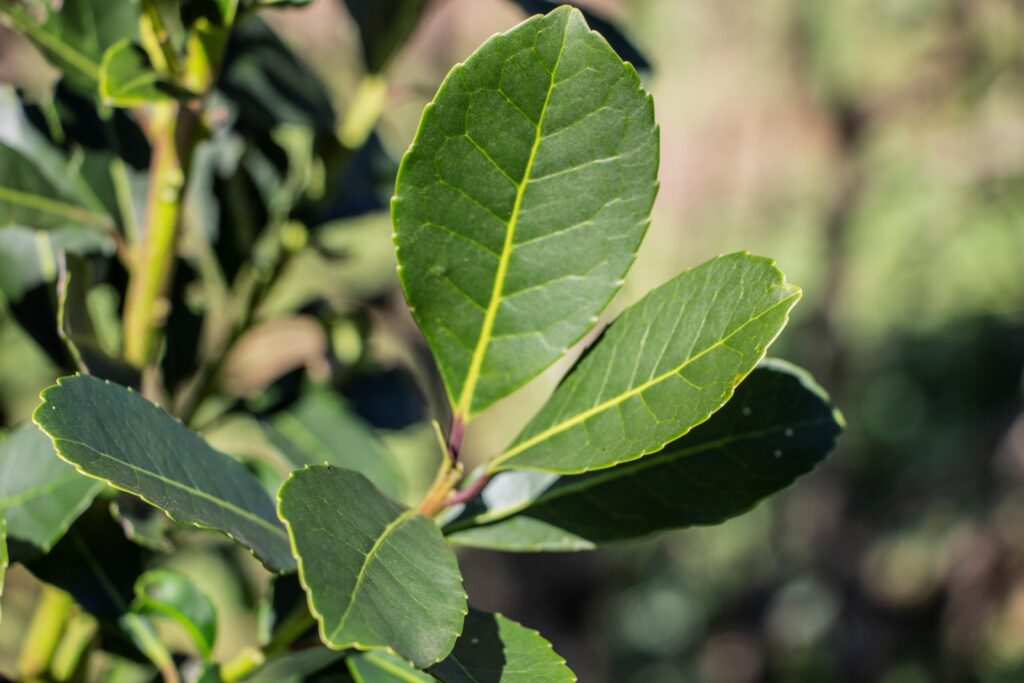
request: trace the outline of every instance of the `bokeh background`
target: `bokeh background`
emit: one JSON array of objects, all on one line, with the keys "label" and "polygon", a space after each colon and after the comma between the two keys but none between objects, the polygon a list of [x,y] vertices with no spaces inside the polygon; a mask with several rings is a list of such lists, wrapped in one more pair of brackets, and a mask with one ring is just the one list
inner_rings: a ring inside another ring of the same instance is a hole
[{"label": "bokeh background", "polygon": [[[546,634],[585,683],[1007,683],[1024,680],[1024,7],[1017,0],[596,0],[578,3],[613,21],[651,64],[642,77],[654,96],[662,141],[661,188],[647,242],[608,317],[681,269],[737,249],[772,256],[806,294],[772,353],[810,368],[845,413],[848,428],[831,460],[780,496],[720,527],[682,531],[593,553],[522,556],[476,551],[461,553],[467,588],[476,606],[502,612]],[[375,155],[355,180],[366,204],[318,235],[321,251],[296,259],[269,303],[283,311],[310,300],[332,312],[326,329],[300,312],[261,325],[224,371],[237,393],[257,404],[288,384],[323,375],[322,348],[350,363],[344,390],[414,472],[428,478],[436,462],[428,420],[434,396],[417,388],[417,368],[427,357],[397,290],[386,204],[398,159],[412,138],[421,109],[447,72],[490,35],[522,21],[524,12],[508,0],[435,0],[388,71],[387,105],[374,137]],[[316,0],[306,9],[265,13],[269,25],[323,83],[335,107],[344,111],[361,78],[357,32],[340,1]],[[0,412],[5,426],[25,419],[56,370],[0,307]],[[495,454],[533,413],[564,369],[564,363],[484,415],[470,432],[465,456],[477,463]],[[23,42],[3,29],[0,39],[0,100],[0,137],[12,141],[27,133],[11,88],[44,67]],[[4,596],[0,672],[10,657],[37,589],[32,578],[16,568]],[[257,427],[259,408],[206,430],[210,440],[231,453],[251,454],[271,449]],[[221,591],[218,598],[237,631],[221,639],[226,650],[252,638],[248,596]],[[234,571],[234,565],[185,551],[172,562],[209,583]]]}]

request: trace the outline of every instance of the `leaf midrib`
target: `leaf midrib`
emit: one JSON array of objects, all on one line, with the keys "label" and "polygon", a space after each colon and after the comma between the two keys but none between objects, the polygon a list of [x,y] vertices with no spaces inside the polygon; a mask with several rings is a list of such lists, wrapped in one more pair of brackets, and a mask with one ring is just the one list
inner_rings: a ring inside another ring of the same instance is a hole
[{"label": "leaf midrib", "polygon": [[[287,532],[263,518],[233,504],[196,488],[187,485],[123,460],[97,449],[86,443],[72,439],[64,438],[54,438],[58,453],[64,454],[59,445],[65,443],[81,446],[91,451],[101,457],[112,461],[133,471],[189,493],[212,503],[241,517],[259,525],[283,538],[288,539]],[[79,471],[88,476],[106,481],[116,488],[125,489],[106,478],[99,477],[83,470],[78,463],[68,458]],[[146,498],[133,490],[133,494]]]},{"label": "leaf midrib", "polygon": [[688,357],[678,366],[592,407],[548,428],[534,436],[512,447],[503,454],[492,461],[487,470],[494,472],[501,463],[556,435],[582,423],[592,417],[618,405],[627,400],[680,373],[691,364],[712,351],[719,348],[751,324],[798,298],[802,294],[798,288],[795,292],[751,318],[723,337],[694,355]]},{"label": "leaf midrib", "polygon": [[365,556],[355,581],[348,604],[339,619],[339,623],[330,634],[329,641],[335,641],[343,629],[356,603],[357,597],[368,570],[369,565],[388,537],[402,525],[416,514],[416,509],[408,509],[386,525]]},{"label": "leaf midrib", "polygon": [[532,171],[543,136],[542,132],[545,119],[556,82],[558,67],[566,46],[568,31],[571,23],[568,18],[565,23],[561,44],[552,69],[550,81],[536,126],[535,136],[522,178],[518,185],[511,215],[508,221],[505,237],[493,285],[491,297],[486,310],[480,334],[472,355],[469,369],[455,411],[455,415],[465,420],[471,417],[473,400],[483,363],[492,339],[494,326],[498,310],[501,304],[508,267],[514,247],[514,237],[526,189],[531,180]]}]

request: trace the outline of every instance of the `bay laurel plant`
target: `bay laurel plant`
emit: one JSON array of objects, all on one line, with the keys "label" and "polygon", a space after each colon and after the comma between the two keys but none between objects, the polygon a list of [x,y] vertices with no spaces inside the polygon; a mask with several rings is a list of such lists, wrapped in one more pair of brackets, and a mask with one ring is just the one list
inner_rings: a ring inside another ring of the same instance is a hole
[{"label": "bay laurel plant", "polygon": [[[597,333],[602,314],[620,289],[647,231],[658,185],[659,139],[653,104],[636,71],[574,8],[556,7],[488,40],[443,80],[398,168],[391,205],[394,251],[404,298],[429,347],[446,397],[435,417],[439,467],[413,496],[387,446],[329,389],[307,386],[282,405],[272,405],[279,385],[262,385],[256,397],[226,386],[225,364],[241,338],[274,316],[273,293],[289,264],[312,244],[328,252],[329,222],[347,214],[323,189],[347,177],[372,143],[388,62],[420,18],[423,2],[346,2],[363,39],[365,76],[343,122],[333,118],[334,104],[258,15],[263,5],[302,4],[267,0],[191,0],[179,3],[67,0],[59,10],[36,4],[0,4],[0,16],[30,40],[61,76],[47,96],[21,101],[44,155],[0,145],[0,255],[8,309],[65,375],[44,391],[32,421],[12,429],[0,444],[0,573],[10,560],[23,565],[44,587],[17,663],[19,676],[51,680],[321,681],[570,682],[576,677],[543,636],[504,616],[474,609],[464,590],[456,551],[460,546],[519,552],[578,551],[689,526],[715,524],[745,512],[816,466],[829,452],[842,424],[823,390],[800,368],[765,356],[802,294],[769,259],[744,253],[721,256],[682,272],[644,295]],[[233,653],[217,649],[226,618],[211,595],[172,562],[180,548],[229,547],[233,542],[259,560],[261,599],[259,642]],[[583,342],[586,348],[514,441],[473,470],[466,469],[461,448],[477,417],[568,355]],[[276,468],[213,448],[197,430],[241,413],[260,416],[279,457]],[[437,453],[422,445],[421,463]]]}]

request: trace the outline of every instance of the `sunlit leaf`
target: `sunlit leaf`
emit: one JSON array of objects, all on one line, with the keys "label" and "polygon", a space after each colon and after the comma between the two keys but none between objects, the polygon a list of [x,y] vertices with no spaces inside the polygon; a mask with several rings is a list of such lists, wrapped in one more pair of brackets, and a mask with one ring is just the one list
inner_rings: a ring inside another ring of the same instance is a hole
[{"label": "sunlit leaf", "polygon": [[741,253],[719,257],[684,272],[653,291],[622,313],[574,368],[506,452],[490,464],[492,471],[520,468],[572,474],[607,467],[653,453],[702,422],[727,401],[738,384],[754,368],[788,320],[788,313],[800,297],[800,289],[788,283],[770,260]]},{"label": "sunlit leaf", "polygon": [[448,524],[449,542],[462,545],[519,551],[590,549],[604,543],[639,537],[667,529],[716,524],[746,512],[764,498],[784,488],[824,460],[842,427],[842,418],[807,373],[781,361],[766,361],[739,386],[730,402],[707,421],[654,455],[603,470],[575,476],[561,476],[525,471],[500,473],[484,490],[478,502],[462,518]]},{"label": "sunlit leaf", "polygon": [[247,547],[272,570],[287,571],[295,568],[286,533],[275,514],[273,504],[257,479],[240,463],[215,450],[200,437],[141,396],[123,387],[88,376],[65,377],[43,392],[43,400],[33,418],[52,438],[60,455],[83,472],[145,499],[179,522],[220,531]]},{"label": "sunlit leaf", "polygon": [[549,683],[573,683],[577,678],[559,655],[552,648],[551,644],[535,631],[527,628],[499,614],[492,614],[472,609],[466,617],[464,629],[451,654],[442,662],[430,668],[430,672],[443,683],[532,683],[538,681]]},{"label": "sunlit leaf", "polygon": [[310,608],[320,624],[321,639],[332,648],[383,649],[389,647],[421,668],[439,661],[451,651],[466,612],[466,598],[457,561],[435,522],[384,497],[363,474],[324,465],[295,471],[279,492],[279,514],[286,522],[298,560],[299,576],[308,593]]},{"label": "sunlit leaf", "polygon": [[211,658],[217,632],[217,616],[213,603],[188,578],[176,572],[165,569],[155,569],[144,573],[135,584],[135,599],[132,606],[136,613],[152,617],[164,616],[173,619],[188,633],[204,659]]},{"label": "sunlit leaf", "polygon": [[473,415],[516,389],[559,358],[595,324],[598,316],[621,285],[645,233],[657,186],[658,138],[651,101],[632,66],[626,65],[597,33],[590,32],[579,11],[563,7],[492,38],[464,63],[453,69],[426,110],[417,135],[400,168],[393,207],[401,279],[408,302],[433,351],[457,415]]},{"label": "sunlit leaf", "polygon": [[33,424],[25,424],[11,431],[0,444],[0,512],[6,519],[8,536],[32,545],[45,553],[64,535],[72,523],[87,507],[103,485],[81,475],[57,457],[50,439]]}]

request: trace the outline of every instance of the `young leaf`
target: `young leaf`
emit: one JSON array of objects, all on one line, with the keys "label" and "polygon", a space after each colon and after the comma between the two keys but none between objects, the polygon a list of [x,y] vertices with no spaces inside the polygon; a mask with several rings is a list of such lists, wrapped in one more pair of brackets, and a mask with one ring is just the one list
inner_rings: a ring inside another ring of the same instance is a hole
[{"label": "young leaf", "polygon": [[135,582],[135,598],[132,607],[137,614],[153,617],[164,616],[173,619],[187,632],[196,645],[202,657],[207,660],[211,658],[217,631],[217,617],[215,609],[209,598],[196,587],[190,580],[178,573],[167,569],[155,569],[145,573]]},{"label": "young leaf", "polygon": [[658,134],[651,101],[632,66],[623,63],[600,35],[589,31],[580,11],[562,7],[545,16],[533,17],[507,33],[495,36],[449,74],[432,103],[425,110],[417,136],[401,164],[392,207],[401,282],[414,316],[432,348],[457,416],[476,414],[542,372],[590,329],[622,283],[645,233],[657,186]]},{"label": "young leaf", "polygon": [[310,610],[318,620],[322,642],[335,649],[355,648],[362,650],[390,648],[419,667],[433,664],[449,653],[460,630],[466,610],[466,599],[456,558],[433,521],[384,497],[362,473],[320,465],[295,471],[279,491],[279,514],[287,525],[298,562],[300,579],[308,594]]},{"label": "young leaf", "polygon": [[0,226],[19,225],[30,228],[45,230],[69,226],[85,226],[108,230],[114,225],[109,217],[95,212],[57,186],[40,171],[38,167],[20,152],[0,142]]},{"label": "young leaf", "polygon": [[520,468],[572,474],[608,467],[654,452],[705,420],[729,399],[734,389],[755,366],[787,322],[788,313],[800,297],[800,289],[785,282],[784,275],[767,259],[742,253],[715,258],[670,280],[624,311],[589,352],[577,364],[540,411],[504,454],[490,464],[491,471]]},{"label": "young leaf", "polygon": [[337,467],[361,471],[381,492],[394,499],[400,499],[403,493],[403,481],[392,456],[366,423],[359,419],[338,395],[326,390],[315,392],[303,397],[297,405],[274,416],[268,431],[269,439],[288,459],[295,467],[319,464],[329,464]]},{"label": "young leaf", "polygon": [[273,571],[289,571],[295,568],[285,531],[275,516],[272,502],[256,478],[240,463],[210,447],[204,440],[143,397],[120,386],[88,376],[65,377],[42,393],[43,401],[34,414],[34,420],[53,440],[59,455],[82,472],[138,496],[166,512],[175,521],[220,531],[247,547]]},{"label": "young leaf", "polygon": [[551,644],[535,631],[527,628],[499,614],[492,614],[471,609],[466,618],[463,632],[451,654],[442,662],[430,668],[430,673],[444,683],[531,683],[538,680],[547,683],[572,683],[577,679],[565,662],[552,648]]},{"label": "young leaf", "polygon": [[126,108],[141,106],[170,99],[176,97],[187,97],[189,93],[161,76],[152,65],[144,49],[126,38],[114,44],[104,53],[100,68],[99,81],[99,91],[103,102],[111,106]]},{"label": "young leaf", "polygon": [[24,424],[10,432],[0,444],[0,512],[7,520],[7,535],[30,544],[43,552],[49,551],[66,532],[72,523],[88,507],[103,485],[82,476],[58,458],[49,439],[33,424]]},{"label": "young leaf", "polygon": [[576,476],[557,477],[535,472],[503,472],[483,490],[478,508],[446,526],[450,542],[461,545],[519,551],[592,549],[599,544],[639,537],[661,530],[719,523],[748,511],[761,500],[783,489],[818,465],[830,451],[844,423],[824,392],[805,371],[780,361],[766,361],[739,386],[730,402],[703,424],[655,454],[608,469]]}]

